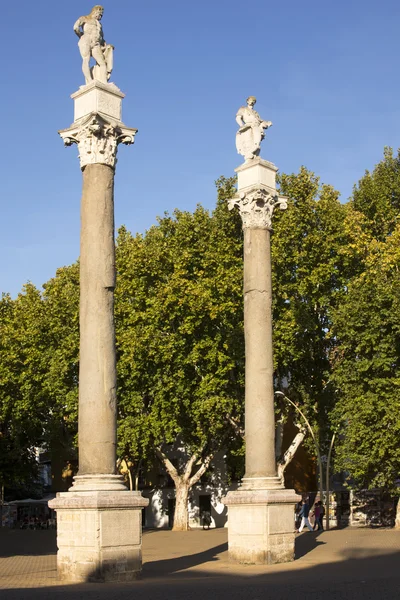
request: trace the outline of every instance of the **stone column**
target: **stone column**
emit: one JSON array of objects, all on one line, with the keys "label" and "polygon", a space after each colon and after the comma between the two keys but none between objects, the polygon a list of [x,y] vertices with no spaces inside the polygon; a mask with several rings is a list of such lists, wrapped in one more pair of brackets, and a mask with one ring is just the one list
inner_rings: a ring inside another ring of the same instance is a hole
[{"label": "stone column", "polygon": [[81,208],[80,292],[80,364],[79,387],[79,479],[75,479],[75,489],[78,481],[83,484],[82,476],[92,475],[101,481],[104,475],[116,474],[116,364],[114,322],[113,318],[115,277],[114,208],[114,168],[105,164],[92,164],[85,167],[83,171],[83,188]]},{"label": "stone column", "polygon": [[238,491],[229,492],[224,501],[228,508],[228,531],[229,553],[232,559],[242,563],[268,564],[291,561],[294,557],[294,504],[299,499],[293,490],[284,490],[282,481],[277,477],[275,453],[275,436],[272,327],[272,289],[270,239],[273,212],[276,207],[286,208],[286,198],[278,196],[275,180],[277,169],[274,164],[254,156],[237,169],[238,177],[238,193],[230,202],[230,208],[238,208],[243,222],[244,236],[244,319],[245,341],[245,423],[246,469],[242,484]]},{"label": "stone column", "polygon": [[132,144],[137,130],[125,126],[121,120],[122,92],[113,84],[106,84],[94,80],[73,95],[75,106],[75,121],[71,127],[59,132],[66,145],[77,143],[83,177],[81,212],[80,293],[80,361],[79,384],[79,471],[69,492],[59,494],[49,505],[57,511],[58,574],[63,581],[128,581],[136,578],[141,570],[141,511],[149,502],[138,492],[128,492],[122,477],[116,473],[116,364],[114,318],[115,260],[114,225],[114,178],[118,143]]},{"label": "stone column", "polygon": [[272,338],[272,291],[270,249],[270,231],[266,228],[244,227],[244,291],[245,355],[246,364],[245,377],[245,420],[246,442],[246,467],[243,484],[252,487],[262,486],[266,483],[276,484],[276,469],[275,450],[270,441],[274,436],[274,404]]}]

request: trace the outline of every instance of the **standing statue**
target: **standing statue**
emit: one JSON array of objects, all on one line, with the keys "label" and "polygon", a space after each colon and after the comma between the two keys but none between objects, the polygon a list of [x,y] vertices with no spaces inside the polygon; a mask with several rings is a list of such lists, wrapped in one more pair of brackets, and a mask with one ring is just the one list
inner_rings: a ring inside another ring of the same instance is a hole
[{"label": "standing statue", "polygon": [[[104,12],[104,8],[99,5],[95,5],[90,14],[79,18],[74,25],[74,31],[79,38],[78,46],[83,60],[82,69],[87,84],[94,80],[97,80],[103,83],[107,83],[111,75],[113,64],[113,46],[105,43],[102,26],[100,22]],[[89,64],[91,57],[95,58],[96,64],[92,69]]]},{"label": "standing statue", "polygon": [[236,145],[238,153],[244,156],[246,162],[259,155],[261,143],[265,136],[265,130],[272,126],[272,122],[262,120],[258,113],[253,108],[256,103],[256,99],[253,95],[246,99],[247,106],[239,108],[236,117],[236,121],[240,127],[236,135]]}]

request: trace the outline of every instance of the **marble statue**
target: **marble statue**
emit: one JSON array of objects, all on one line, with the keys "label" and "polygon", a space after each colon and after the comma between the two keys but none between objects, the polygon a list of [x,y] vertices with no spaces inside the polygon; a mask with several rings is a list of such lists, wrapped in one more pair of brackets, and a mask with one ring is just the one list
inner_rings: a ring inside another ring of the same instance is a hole
[{"label": "marble statue", "polygon": [[[113,46],[105,43],[102,26],[100,22],[103,16],[104,8],[99,5],[95,5],[90,14],[79,18],[74,25],[74,31],[79,38],[78,46],[83,60],[82,69],[87,84],[94,80],[97,80],[103,83],[107,83],[111,75],[113,64]],[[92,56],[97,64],[92,68],[90,68],[90,59]]]},{"label": "marble statue", "polygon": [[253,108],[257,99],[253,96],[247,97],[247,106],[240,107],[236,116],[236,121],[239,125],[239,129],[236,135],[236,145],[238,153],[244,156],[246,162],[251,160],[260,153],[261,142],[265,136],[265,130],[272,126],[272,122],[262,120],[258,113]]}]

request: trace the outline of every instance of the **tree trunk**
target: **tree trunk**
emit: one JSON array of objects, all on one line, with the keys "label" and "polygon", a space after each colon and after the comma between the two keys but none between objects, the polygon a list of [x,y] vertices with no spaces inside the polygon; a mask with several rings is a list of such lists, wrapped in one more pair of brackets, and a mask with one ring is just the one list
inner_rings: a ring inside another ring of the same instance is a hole
[{"label": "tree trunk", "polygon": [[284,472],[286,468],[292,460],[298,448],[304,439],[305,435],[305,429],[301,429],[296,435],[291,444],[285,453],[283,458],[278,464],[278,475],[283,482],[284,476]]},{"label": "tree trunk", "polygon": [[396,516],[395,523],[395,529],[400,530],[400,496],[397,502]]},{"label": "tree trunk", "polygon": [[164,452],[160,448],[156,448],[156,455],[162,463],[170,476],[174,482],[176,490],[176,501],[174,517],[173,531],[188,531],[189,527],[188,508],[188,495],[191,488],[197,483],[208,468],[213,456],[212,454],[208,454],[202,461],[201,465],[197,472],[191,477],[192,470],[198,459],[198,454],[194,453],[189,459],[184,468],[184,474],[179,474],[177,469],[172,463]]},{"label": "tree trunk", "polygon": [[189,483],[181,479],[176,485],[176,500],[174,518],[172,531],[188,531],[189,527],[188,520],[188,503]]}]

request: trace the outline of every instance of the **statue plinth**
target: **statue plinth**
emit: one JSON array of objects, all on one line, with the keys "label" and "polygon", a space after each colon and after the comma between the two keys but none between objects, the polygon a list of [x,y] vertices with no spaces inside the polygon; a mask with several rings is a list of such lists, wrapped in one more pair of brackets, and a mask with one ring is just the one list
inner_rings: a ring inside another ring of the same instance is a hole
[{"label": "statue plinth", "polygon": [[77,144],[79,149],[79,157],[82,170],[88,165],[106,165],[114,168],[117,161],[117,150],[120,143],[127,145],[133,144],[137,129],[127,127],[122,121],[122,101],[124,95],[115,84],[105,84],[95,80],[87,85],[82,87],[71,96],[74,101],[74,110],[75,120],[71,127],[58,131],[66,146]]},{"label": "statue plinth", "polygon": [[71,96],[74,101],[74,122],[78,121],[91,113],[97,113],[106,118],[110,118],[119,121],[122,119],[122,100],[125,96],[115,84],[109,83],[105,84],[95,80],[81,88]]},{"label": "statue plinth", "polygon": [[228,209],[238,208],[243,222],[243,229],[272,229],[272,219],[274,211],[277,207],[283,210],[287,207],[287,198],[279,195],[276,189],[276,174],[278,170],[274,164],[255,156],[254,158],[235,169],[238,177],[238,188],[237,193],[228,203]]},{"label": "statue plinth", "polygon": [[[299,499],[294,490],[286,490],[277,474],[275,452],[275,418],[274,409],[272,323],[272,292],[270,239],[273,215],[276,208],[283,209],[287,207],[287,198],[279,195],[276,186],[277,166],[252,153],[241,152],[247,161],[236,169],[238,177],[238,189],[236,194],[228,203],[229,209],[238,208],[242,219],[244,234],[244,286],[245,380],[245,474],[239,490],[229,492],[223,501],[228,507],[228,545],[230,558],[238,562],[248,564],[270,564],[292,561],[294,557],[294,505]],[[254,117],[250,110],[243,109],[238,113],[241,118]],[[251,97],[247,100],[250,105],[255,100]]]},{"label": "statue plinth", "polygon": [[137,492],[128,491],[116,469],[117,418],[115,329],[114,324],[115,253],[114,226],[114,181],[118,144],[133,144],[137,130],[123,125],[121,108],[124,95],[115,85],[93,80],[73,94],[75,121],[70,127],[59,132],[66,146],[77,144],[83,177],[81,209],[80,278],[80,342],[78,431],[79,471],[69,492],[59,494],[48,505],[57,511],[58,577],[65,582],[104,581],[129,581],[138,577],[141,571],[141,536],[142,510],[149,502]]},{"label": "statue plinth", "polygon": [[238,192],[246,190],[247,187],[264,186],[271,188],[272,190],[276,190],[276,174],[278,169],[274,164],[259,157],[255,157],[239,166],[235,171],[237,173],[238,183]]}]

